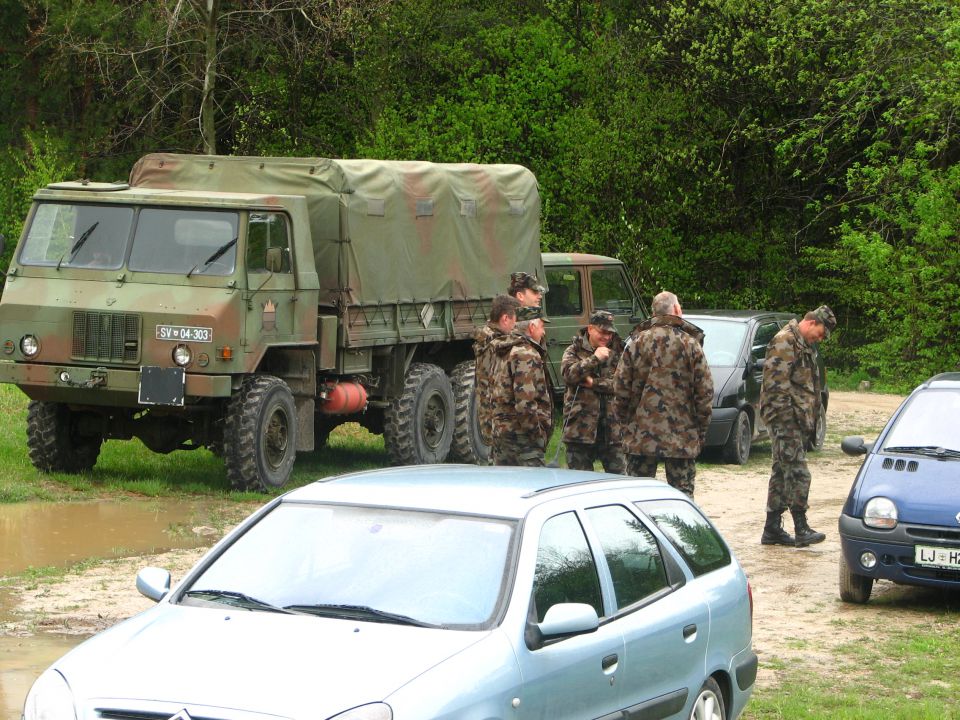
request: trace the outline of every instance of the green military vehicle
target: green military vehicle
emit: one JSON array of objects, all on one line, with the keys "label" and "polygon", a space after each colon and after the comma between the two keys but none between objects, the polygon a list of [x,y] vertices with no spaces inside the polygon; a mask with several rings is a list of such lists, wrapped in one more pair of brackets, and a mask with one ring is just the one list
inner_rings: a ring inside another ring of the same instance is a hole
[{"label": "green military vehicle", "polygon": [[42,471],[81,472],[95,465],[104,439],[138,439],[155,452],[206,447],[223,456],[231,484],[238,488],[272,488],[286,483],[297,453],[319,449],[335,426],[352,420],[384,436],[392,463],[407,464],[478,460],[479,443],[474,408],[472,335],[488,316],[492,298],[507,288],[510,271],[523,270],[544,277],[539,245],[540,201],[535,177],[521,166],[301,158],[262,158],[150,154],[137,161],[127,183],[63,182],[38,190],[8,273],[0,305],[0,382],[16,383],[30,398],[27,434],[30,459]]}]

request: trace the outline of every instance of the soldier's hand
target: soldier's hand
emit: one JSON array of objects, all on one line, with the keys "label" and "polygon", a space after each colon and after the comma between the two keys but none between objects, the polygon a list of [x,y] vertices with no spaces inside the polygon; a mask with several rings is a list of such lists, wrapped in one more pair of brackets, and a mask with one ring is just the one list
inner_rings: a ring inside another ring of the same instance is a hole
[{"label": "soldier's hand", "polygon": [[581,385],[587,388],[593,387],[594,381],[593,376],[587,376],[581,381]]},{"label": "soldier's hand", "polygon": [[602,362],[605,362],[609,357],[611,353],[610,347],[602,346],[595,349],[594,355]]}]

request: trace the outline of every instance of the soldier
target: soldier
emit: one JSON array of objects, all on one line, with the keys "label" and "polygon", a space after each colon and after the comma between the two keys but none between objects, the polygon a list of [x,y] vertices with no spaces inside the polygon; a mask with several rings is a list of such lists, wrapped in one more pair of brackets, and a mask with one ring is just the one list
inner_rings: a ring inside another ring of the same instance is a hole
[{"label": "soldier", "polygon": [[511,274],[508,294],[518,300],[522,306],[531,307],[540,307],[542,299],[545,288],[540,285],[536,276],[523,272],[515,272]]},{"label": "soldier", "polygon": [[545,336],[545,319],[539,307],[522,307],[517,309],[517,322],[526,324],[524,332],[510,335],[496,347],[497,358],[491,379],[491,391],[494,409],[492,458],[495,465],[544,466],[546,446],[553,428],[553,406],[550,386],[546,372],[547,355],[542,343]]},{"label": "soldier", "polygon": [[591,315],[589,324],[583,328],[563,354],[561,365],[561,373],[565,383],[563,440],[566,445],[567,464],[571,469],[592,470],[595,460],[600,459],[606,472],[624,474],[626,467],[621,440],[621,428],[616,415],[613,394],[613,377],[624,345],[615,328],[613,314],[604,310],[597,310]]},{"label": "soldier", "polygon": [[475,355],[475,400],[481,437],[487,446],[493,445],[492,424],[493,410],[490,386],[492,372],[496,357],[496,347],[510,336],[516,324],[516,311],[521,305],[516,298],[505,295],[497,295],[492,302],[489,322],[475,331],[473,348]]},{"label": "soldier", "polygon": [[[806,516],[811,478],[806,461],[806,451],[814,446],[821,399],[820,376],[813,344],[825,339],[836,326],[836,316],[828,306],[822,305],[815,310],[808,312],[801,321],[791,320],[768,344],[764,363],[760,403],[760,413],[771,437],[772,470],[768,485],[765,526],[760,542],[765,545],[781,544],[802,547],[825,541],[825,534],[810,528]],[[782,513],[789,508],[793,519],[796,538],[790,536],[782,527]]]},{"label": "soldier", "polygon": [[635,328],[626,344],[615,374],[616,411],[623,428],[623,445],[627,456],[627,475],[655,477],[658,461],[663,458],[668,483],[693,498],[695,479],[695,460],[703,446],[712,413],[713,380],[702,349],[703,332],[694,325],[683,320],[681,307],[674,293],[663,291],[652,302],[652,317]]}]

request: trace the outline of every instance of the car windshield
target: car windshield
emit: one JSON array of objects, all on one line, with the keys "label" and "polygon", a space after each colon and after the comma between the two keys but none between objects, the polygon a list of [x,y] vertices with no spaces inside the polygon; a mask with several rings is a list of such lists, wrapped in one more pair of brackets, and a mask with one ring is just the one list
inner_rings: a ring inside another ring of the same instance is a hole
[{"label": "car windshield", "polygon": [[733,366],[737,364],[746,330],[746,323],[700,317],[702,318],[689,318],[690,322],[701,328],[704,332],[704,353],[709,365],[716,367]]},{"label": "car windshield", "polygon": [[187,589],[183,601],[221,602],[254,610],[288,610],[329,617],[446,627],[479,628],[491,624],[505,591],[514,539],[515,523],[500,519],[352,506],[282,503],[236,540]]},{"label": "car windshield", "polygon": [[116,270],[127,264],[132,271],[213,275],[231,275],[235,269],[239,219],[239,213],[228,211],[157,208],[44,202],[37,205],[18,259],[24,265]]},{"label": "car windshield", "polygon": [[891,452],[918,451],[930,450],[930,454],[936,454],[937,449],[948,451],[960,451],[960,438],[957,433],[957,427],[960,427],[960,389],[928,389],[915,394],[908,402],[897,418],[894,425],[884,439],[882,450]]}]

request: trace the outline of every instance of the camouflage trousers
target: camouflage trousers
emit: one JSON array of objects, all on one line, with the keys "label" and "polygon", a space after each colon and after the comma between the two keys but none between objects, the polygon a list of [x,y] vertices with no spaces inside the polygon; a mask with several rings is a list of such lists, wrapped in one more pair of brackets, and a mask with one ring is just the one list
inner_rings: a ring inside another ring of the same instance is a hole
[{"label": "camouflage trousers", "polygon": [[[668,484],[684,493],[692,499],[694,494],[696,467],[695,458],[662,458]],[[658,465],[658,458],[629,454],[627,458],[627,474],[636,477],[648,477],[655,478]]]},{"label": "camouflage trousers", "polygon": [[786,509],[805,512],[808,508],[808,497],[811,481],[811,476],[807,466],[804,437],[801,432],[792,428],[770,428],[771,442],[772,468],[768,485],[767,512],[781,513]]},{"label": "camouflage trousers", "polygon": [[541,467],[545,466],[545,447],[539,442],[532,440],[528,437],[514,433],[507,433],[500,436],[495,437],[491,452],[491,464],[501,466],[514,466]]},{"label": "camouflage trousers", "polygon": [[571,442],[565,442],[567,465],[570,469],[581,470],[593,470],[595,461],[599,460],[605,472],[616,474],[626,474],[626,460],[621,446],[600,441],[592,444]]}]

